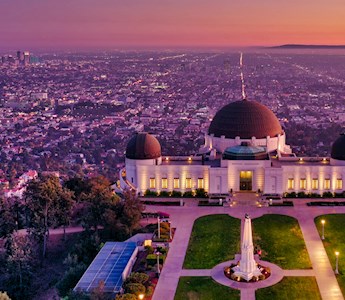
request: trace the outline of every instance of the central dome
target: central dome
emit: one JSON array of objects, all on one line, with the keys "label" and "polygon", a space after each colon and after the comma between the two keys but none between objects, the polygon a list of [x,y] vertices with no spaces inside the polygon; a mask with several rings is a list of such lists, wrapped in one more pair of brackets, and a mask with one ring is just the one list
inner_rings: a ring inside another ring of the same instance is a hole
[{"label": "central dome", "polygon": [[233,102],[225,106],[218,111],[212,121],[209,128],[209,134],[214,134],[215,137],[225,136],[225,138],[233,139],[238,136],[242,139],[248,139],[255,137],[259,139],[266,138],[267,136],[274,137],[282,133],[282,128],[275,114],[268,108],[262,104],[255,101],[242,100],[240,101]]},{"label": "central dome", "polygon": [[161,157],[161,147],[159,141],[153,136],[147,133],[138,133],[132,137],[129,141],[126,148],[126,158],[138,160],[145,159],[155,159]]}]

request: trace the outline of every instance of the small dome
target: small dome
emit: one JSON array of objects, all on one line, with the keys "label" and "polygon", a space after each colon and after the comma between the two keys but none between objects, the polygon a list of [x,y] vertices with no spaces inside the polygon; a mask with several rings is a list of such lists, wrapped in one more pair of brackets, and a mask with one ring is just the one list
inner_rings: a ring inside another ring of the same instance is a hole
[{"label": "small dome", "polygon": [[209,128],[209,134],[214,134],[215,137],[225,136],[225,138],[233,139],[238,136],[242,139],[250,139],[253,137],[260,139],[268,137],[266,136],[274,137],[283,132],[283,131],[278,119],[272,111],[261,103],[254,101],[243,100],[239,101],[233,102],[225,106],[218,111],[212,121]]},{"label": "small dome", "polygon": [[126,148],[126,158],[133,159],[155,159],[161,157],[161,147],[159,141],[153,136],[147,133],[138,133],[132,137],[129,141]]},{"label": "small dome", "polygon": [[345,135],[343,132],[338,139],[333,143],[331,152],[331,156],[333,159],[340,160],[344,160],[345,162]]},{"label": "small dome", "polygon": [[232,160],[259,160],[268,159],[268,155],[265,149],[265,148],[257,146],[250,146],[248,143],[242,142],[242,144],[237,146],[230,147],[225,150],[223,154],[223,159]]}]

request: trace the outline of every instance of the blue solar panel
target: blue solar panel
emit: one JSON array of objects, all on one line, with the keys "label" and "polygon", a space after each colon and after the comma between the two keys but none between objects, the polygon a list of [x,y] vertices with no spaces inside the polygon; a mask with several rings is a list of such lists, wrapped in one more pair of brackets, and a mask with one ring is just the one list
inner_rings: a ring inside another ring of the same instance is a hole
[{"label": "blue solar panel", "polygon": [[136,242],[107,242],[102,248],[76,285],[73,291],[79,291],[90,292],[97,287],[102,280],[104,283],[104,292],[119,292],[121,288],[126,275],[124,272],[128,264],[132,263],[131,258],[135,256],[137,252]]}]

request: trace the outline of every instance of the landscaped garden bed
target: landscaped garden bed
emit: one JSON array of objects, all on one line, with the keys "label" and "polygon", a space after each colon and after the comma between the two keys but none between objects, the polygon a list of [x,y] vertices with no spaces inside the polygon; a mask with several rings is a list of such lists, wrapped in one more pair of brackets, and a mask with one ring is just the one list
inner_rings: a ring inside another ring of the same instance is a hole
[{"label": "landscaped garden bed", "polygon": [[174,300],[211,300],[234,299],[232,300],[240,299],[240,291],[221,285],[217,283],[210,277],[180,277]]},{"label": "landscaped garden bed", "polygon": [[265,216],[253,220],[252,223],[253,227],[254,241],[256,247],[261,249],[261,258],[276,264],[285,269],[306,269],[311,268],[311,264],[300,227],[296,219],[288,216],[280,215],[263,215]]},{"label": "landscaped garden bed", "polygon": [[274,206],[272,207],[276,206],[280,207],[281,206],[294,206],[293,201],[284,201],[280,203],[270,203],[269,206]]},{"label": "landscaped garden bed", "polygon": [[[141,202],[146,205],[152,205],[169,206],[181,206],[181,202],[179,201],[173,201],[165,200],[167,201],[161,200],[162,201],[156,200],[145,200],[141,199]],[[182,205],[184,205],[184,202],[182,202]]]},{"label": "landscaped garden bed", "polygon": [[307,206],[345,206],[345,201],[332,201],[328,202],[324,201],[316,201],[314,202],[309,202],[308,201]]},{"label": "landscaped garden bed", "polygon": [[194,224],[187,251],[184,263],[184,268],[191,269],[210,269],[221,262],[233,259],[235,254],[240,252],[240,226],[241,222],[240,219],[234,218],[224,214],[222,215],[210,215],[197,219]]}]

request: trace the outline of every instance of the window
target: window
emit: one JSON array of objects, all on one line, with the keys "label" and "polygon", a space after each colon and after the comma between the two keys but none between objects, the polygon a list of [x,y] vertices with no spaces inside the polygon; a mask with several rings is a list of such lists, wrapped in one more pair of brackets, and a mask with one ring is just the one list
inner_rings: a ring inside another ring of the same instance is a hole
[{"label": "window", "polygon": [[288,188],[289,190],[293,190],[294,188],[294,179],[293,178],[289,178],[288,181]]},{"label": "window", "polygon": [[336,189],[341,190],[343,188],[343,184],[342,179],[338,178],[337,180],[336,178]]},{"label": "window", "polygon": [[330,188],[330,179],[325,179],[324,182],[324,189],[329,190]]},{"label": "window", "polygon": [[202,178],[198,178],[197,187],[199,189],[203,189],[204,187],[204,179]]},{"label": "window", "polygon": [[318,188],[318,179],[312,179],[312,188],[313,190],[317,190]]},{"label": "window", "polygon": [[192,179],[190,178],[186,178],[186,187],[187,189],[191,189],[192,187]]},{"label": "window", "polygon": [[300,188],[301,190],[305,190],[307,185],[307,182],[305,178],[301,178],[303,179],[300,179]]},{"label": "window", "polygon": [[166,178],[162,178],[162,189],[167,189],[168,187],[168,179]]},{"label": "window", "polygon": [[180,187],[180,182],[179,178],[174,178],[173,184],[173,188],[175,189],[179,189]]},{"label": "window", "polygon": [[155,178],[150,178],[149,184],[149,188],[151,189],[155,189],[156,185]]}]

